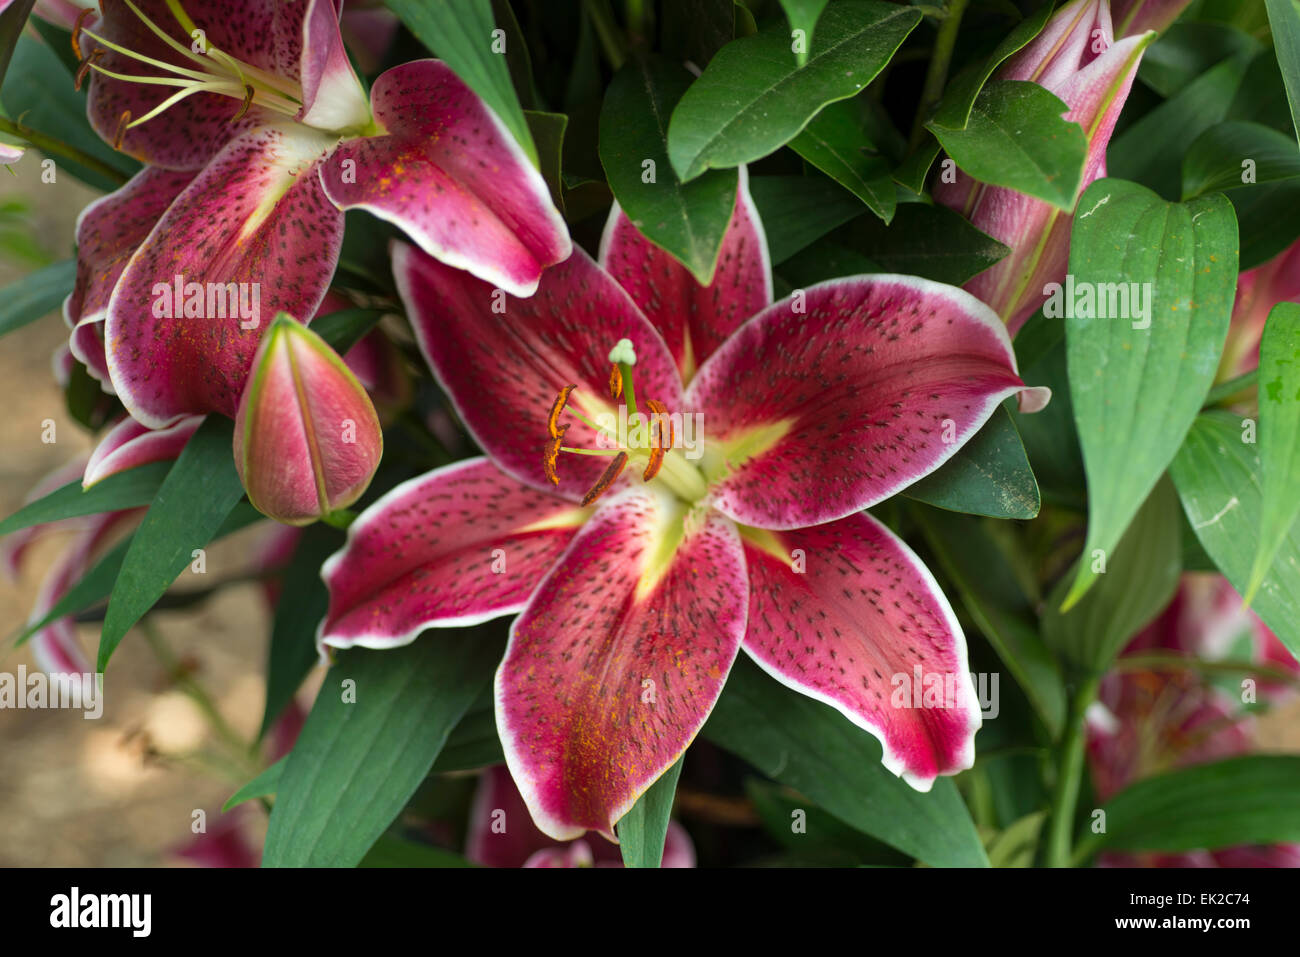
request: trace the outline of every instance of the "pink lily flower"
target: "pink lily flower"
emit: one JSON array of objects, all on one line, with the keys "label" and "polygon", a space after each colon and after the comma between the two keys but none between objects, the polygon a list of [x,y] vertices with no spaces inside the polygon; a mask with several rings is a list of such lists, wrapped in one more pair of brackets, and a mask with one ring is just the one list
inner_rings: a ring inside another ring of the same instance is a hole
[{"label": "pink lily flower", "polygon": [[[531,868],[622,867],[622,857],[612,844],[602,841],[591,843],[581,838],[567,843],[556,842],[535,827],[522,797],[505,766],[497,765],[484,770],[480,776],[471,809],[465,853],[470,861],[484,866],[500,868]],[[695,866],[694,845],[684,828],[675,821],[669,821],[661,863],[661,868],[691,868]]]},{"label": "pink lily flower", "polygon": [[[1137,780],[1166,771],[1255,751],[1253,718],[1241,713],[1239,703],[1189,670],[1143,672],[1115,672],[1104,678],[1098,700],[1088,713],[1088,756],[1097,797],[1103,802]],[[1239,595],[1221,575],[1187,574],[1167,609],[1127,646],[1125,656],[1158,649],[1214,660],[1233,654],[1233,647],[1244,640],[1250,647],[1247,658],[1300,673],[1300,665],[1253,612],[1242,607]],[[1236,847],[1175,854],[1103,854],[1099,866],[1198,867],[1261,866],[1300,866],[1300,845],[1277,845],[1265,847]],[[1261,681],[1260,692],[1274,697],[1284,693],[1284,687]]]},{"label": "pink lily flower", "polygon": [[[910,548],[864,511],[942,465],[1006,397],[1024,392],[1032,409],[1046,399],[1020,381],[1004,326],[990,310],[959,289],[912,277],[868,276],[825,282],[773,304],[765,237],[743,177],[713,284],[702,289],[676,261],[648,242],[616,207],[605,230],[599,265],[581,250],[544,275],[535,296],[495,309],[492,288],[401,243],[394,250],[395,275],[424,356],[486,456],[442,467],[395,488],[352,523],[346,546],[322,569],[332,599],[318,636],[322,646],[389,648],[413,641],[424,630],[518,614],[496,682],[497,722],[511,773],[541,831],[562,842],[594,829],[614,841],[614,824],[689,745],[711,710],[741,647],[779,681],[828,704],[883,741],[883,764],[918,788],[970,766],[980,714],[968,676],[964,638],[947,601]],[[933,709],[891,706],[891,675],[948,676],[949,698]]]},{"label": "pink lily flower", "polygon": [[1115,25],[1116,35],[1123,37],[1141,34],[1151,30],[1162,33],[1175,21],[1189,5],[1192,0],[1112,0],[1112,15]]},{"label": "pink lily flower", "polygon": [[234,448],[236,466],[251,503],[262,512],[288,525],[306,524],[353,503],[367,488],[382,456],[383,438],[378,416],[363,386],[341,358],[321,338],[306,327],[282,313],[262,341],[236,416]]},{"label": "pink lily flower", "polygon": [[0,143],[0,165],[11,165],[19,161],[25,153],[25,147],[4,143]]},{"label": "pink lily flower", "polygon": [[1259,347],[1265,323],[1273,306],[1281,302],[1300,302],[1300,242],[1296,242],[1269,262],[1240,274],[1229,332],[1217,375],[1218,381],[1224,381],[1257,369],[1259,360]]},{"label": "pink lily flower", "polygon": [[[116,253],[138,243],[120,271],[91,271],[107,298],[103,330],[112,385],[136,420],[158,428],[183,415],[217,412],[233,417],[264,326],[259,314],[314,315],[337,264],[345,209],[361,208],[398,225],[427,252],[514,295],[530,295],[543,269],[569,256],[571,240],[542,178],[495,115],[443,63],[429,59],[403,64],[380,75],[367,96],[344,54],[335,5],[329,0],[217,0],[192,17],[170,0],[103,0],[104,16],[74,33],[91,81],[88,116],[101,137],[152,166],[130,183],[116,205],[130,205],[126,226],[103,226],[107,246]],[[236,290],[242,296],[240,317],[229,316],[224,299],[211,316],[214,291]],[[102,315],[96,298],[78,321],[93,324]]]},{"label": "pink lily flower", "polygon": [[[1074,0],[1056,12],[1041,34],[1000,68],[995,79],[1035,82],[1059,97],[1070,107],[1065,119],[1081,124],[1088,140],[1088,155],[1078,194],[1094,181],[1105,176],[1105,151],[1145,49],[1156,35],[1151,32],[1115,40],[1108,0]],[[965,284],[964,288],[988,304],[1007,324],[1013,336],[1045,300],[1044,285],[1065,279],[1072,217],[1049,203],[1006,188],[986,185],[959,171],[953,183],[937,182],[933,191],[935,200],[961,213],[980,229],[1012,249],[1009,255]]]}]

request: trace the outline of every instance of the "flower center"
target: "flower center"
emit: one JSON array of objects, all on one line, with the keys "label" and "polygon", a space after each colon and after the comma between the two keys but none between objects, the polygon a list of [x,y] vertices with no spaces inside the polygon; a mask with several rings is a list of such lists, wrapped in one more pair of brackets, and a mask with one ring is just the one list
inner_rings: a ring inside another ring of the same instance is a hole
[{"label": "flower center", "polygon": [[567,410],[598,433],[609,447],[587,449],[562,445],[570,425],[559,423],[559,417],[566,409],[575,385],[566,386],[559,391],[547,418],[548,440],[544,454],[544,470],[552,484],[559,485],[557,462],[560,453],[610,456],[612,461],[581,501],[584,506],[592,504],[611,487],[631,460],[645,463],[643,478],[646,483],[657,481],[687,503],[699,502],[707,493],[708,487],[702,474],[674,445],[677,432],[673,417],[662,402],[651,399],[644,400],[649,414],[638,414],[633,374],[636,357],[631,341],[623,338],[610,352],[609,397],[614,400],[624,399],[619,415],[598,417],[607,421],[593,421],[574,409]]},{"label": "flower center", "polygon": [[[78,18],[72,36],[74,50],[82,63],[75,77],[78,90],[90,70],[119,81],[175,88],[175,92],[139,118],[125,110],[120,118],[114,144],[119,149],[125,132],[154,118],[181,101],[196,93],[214,93],[240,100],[242,105],[231,121],[239,119],[254,105],[292,118],[302,110],[303,93],[300,84],[257,67],[213,46],[185,12],[179,0],[165,0],[177,24],[194,40],[190,45],[175,39],[150,19],[130,0],[123,1],[145,27],[182,58],[185,65],[159,60],[111,41],[85,27],[84,22],[93,11],[86,8]],[[98,62],[106,49],[144,65],[157,72],[150,74],[124,74],[107,69]],[[93,39],[98,46],[83,57],[80,39],[83,34]]]}]

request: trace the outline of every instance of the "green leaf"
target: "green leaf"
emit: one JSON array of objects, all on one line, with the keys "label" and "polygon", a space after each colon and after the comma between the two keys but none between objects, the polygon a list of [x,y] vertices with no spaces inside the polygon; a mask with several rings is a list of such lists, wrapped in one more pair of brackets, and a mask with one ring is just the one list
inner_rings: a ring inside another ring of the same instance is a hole
[{"label": "green leaf", "polygon": [[[1239,592],[1246,592],[1257,545],[1262,514],[1261,469],[1254,421],[1223,412],[1209,412],[1196,419],[1170,469],[1192,529],[1217,566]],[[1252,608],[1294,655],[1300,658],[1300,527],[1292,526],[1255,597]]]},{"label": "green leaf", "polygon": [[998,80],[981,90],[964,129],[948,129],[932,123],[929,127],[945,150],[961,169],[981,182],[1004,187],[1044,200],[1067,212],[1073,209],[1087,156],[1088,141],[1080,124],[1063,119],[1069,105],[1036,83]]},{"label": "green leaf", "polygon": [[233,794],[225,803],[222,808],[223,813],[230,811],[234,807],[253,799],[265,797],[275,793],[288,760],[286,756],[272,764]]},{"label": "green leaf", "polygon": [[38,270],[6,286],[4,299],[0,303],[0,337],[34,321],[60,308],[65,297],[71,292],[75,278],[76,260],[65,260]]},{"label": "green leaf", "polygon": [[385,5],[395,13],[416,38],[441,59],[495,112],[536,166],[538,153],[513,85],[507,57],[495,51],[493,32],[498,28],[490,0],[442,0],[434,4],[423,0],[385,0]]},{"label": "green leaf", "polygon": [[1245,74],[1247,64],[1241,57],[1223,61],[1129,126],[1111,142],[1107,152],[1108,173],[1111,177],[1139,182],[1170,199],[1180,195],[1179,160],[1200,134],[1224,119]]},{"label": "green leaf", "polygon": [[19,0],[0,12],[0,84],[2,84],[19,37],[35,4],[35,0]]},{"label": "green leaf", "polygon": [[767,238],[770,263],[778,265],[838,227],[862,214],[862,207],[852,195],[830,180],[819,176],[755,176],[750,179],[750,190]]},{"label": "green leaf", "polygon": [[928,131],[924,136],[922,144],[895,169],[892,175],[895,182],[911,193],[919,195],[923,192],[926,179],[930,169],[941,150],[939,143]]},{"label": "green leaf", "polygon": [[1211,850],[1240,845],[1260,845],[1300,841],[1300,816],[1294,812],[1300,801],[1300,757],[1289,755],[1247,755],[1167,772],[1135,782],[1105,803],[1106,827],[1103,833],[1083,832],[1078,841],[1075,858],[1079,862],[1102,850],[1179,852],[1204,849]]},{"label": "green leaf", "polygon": [[634,57],[611,81],[600,114],[599,155],[615,197],[638,231],[683,263],[703,286],[711,283],[723,237],[736,200],[737,175],[736,171],[713,171],[683,185],[668,160],[666,132],[671,111],[691,83],[691,75],[680,66],[658,58],[642,60]]},{"label": "green leaf", "polygon": [[1294,127],[1298,138],[1300,138],[1300,3],[1295,0],[1265,0],[1277,58],[1285,83]]},{"label": "green leaf", "polygon": [[[96,159],[126,178],[140,169],[140,164],[128,156],[114,150],[100,139],[87,122],[86,89],[74,90],[73,76],[49,45],[25,33],[19,40],[0,95],[5,113],[25,126],[72,146]],[[111,192],[119,187],[121,182],[87,166],[55,156],[57,170],[67,172],[96,188]]]},{"label": "green leaf", "polygon": [[840,820],[932,866],[987,866],[987,860],[970,816],[950,778],[939,778],[929,793],[920,793],[882,767],[880,742],[829,707],[782,686],[743,655],[735,663],[722,694],[702,732],[706,738],[741,757],[773,779],[799,790]]},{"label": "green leaf", "polygon": [[[829,0],[779,0],[785,12],[791,31],[792,44],[796,49],[797,64],[802,67],[807,61],[809,48],[812,44],[816,23]],[[803,43],[796,45],[793,41],[796,31],[803,31]]]},{"label": "green leaf", "polygon": [[172,466],[172,462],[156,462],[111,475],[84,491],[78,479],[23,507],[0,523],[0,537],[19,529],[67,518],[144,506],[150,503],[161,487]]},{"label": "green leaf", "polygon": [[675,61],[689,60],[702,68],[708,64],[719,50],[734,38],[737,6],[734,0],[662,0],[658,5],[662,28],[660,48],[666,56]]},{"label": "green leaf", "polygon": [[1259,433],[1261,493],[1261,515],[1258,546],[1248,586],[1243,597],[1245,604],[1251,602],[1300,513],[1300,303],[1279,303],[1271,310],[1262,335],[1259,362]]},{"label": "green leaf", "polygon": [[1260,41],[1240,29],[1221,23],[1181,21],[1171,25],[1147,50],[1139,67],[1138,78],[1164,98],[1172,97],[1218,63],[1229,58],[1251,59],[1263,48]]},{"label": "green leaf", "polygon": [[563,212],[564,202],[562,163],[564,137],[569,118],[564,114],[527,110],[525,116],[539,153],[539,168],[549,188],[554,206]]},{"label": "green leaf", "polygon": [[896,206],[896,187],[891,174],[891,164],[870,138],[862,113],[866,108],[860,96],[830,104],[814,117],[805,129],[789,143],[790,147],[808,162],[851,191],[887,224],[892,220]]},{"label": "green leaf", "polygon": [[1041,503],[1037,484],[1015,425],[1005,408],[999,407],[987,423],[939,469],[904,490],[906,497],[952,511],[1003,518],[1029,519],[1037,516]]},{"label": "green leaf", "polygon": [[385,651],[357,650],[343,652],[324,680],[316,701],[281,776],[267,834],[263,862],[264,867],[323,866],[355,866],[396,817],[425,778],[452,729],[487,684],[500,657],[501,648],[473,630],[437,631],[403,648]]},{"label": "green leaf", "polygon": [[1041,32],[1053,12],[1051,4],[1043,4],[1037,11],[1024,19],[1001,41],[987,59],[964,70],[949,83],[931,121],[926,125],[947,130],[961,130],[965,128],[978,96],[992,74],[1004,61],[1027,45]]},{"label": "green leaf", "polygon": [[304,529],[280,583],[280,596],[275,607],[268,652],[266,701],[258,737],[265,735],[292,699],[306,676],[318,660],[315,644],[316,629],[328,610],[329,595],[321,576],[321,567],[325,559],[344,544],[341,531],[322,524],[317,524]]},{"label": "green leaf", "polygon": [[[1096,576],[1096,585],[1067,611],[1059,610],[1071,576],[1064,576],[1050,595],[1040,626],[1047,646],[1088,675],[1098,675],[1108,668],[1125,644],[1166,607],[1176,591],[1181,572],[1182,537],[1176,497],[1172,485],[1166,480],[1156,485],[1116,546],[1105,555],[1104,573]],[[1099,568],[1097,554],[1085,548],[1079,562],[1080,567]]]},{"label": "green leaf", "polygon": [[129,629],[145,614],[193,559],[193,550],[206,547],[244,494],[233,460],[233,422],[223,417],[211,414],[191,437],[162,483],[130,545],[110,599],[100,640],[97,670],[104,671],[109,659]]},{"label": "green leaf", "polygon": [[891,272],[918,276],[954,285],[960,285],[1006,256],[1010,249],[973,226],[958,213],[946,207],[907,203],[899,206],[893,221],[887,226],[871,216],[858,218],[848,232],[849,246]]},{"label": "green leaf", "polygon": [[917,507],[911,509],[941,567],[956,586],[965,608],[1019,684],[1054,740],[1059,735],[1066,715],[1066,697],[1060,669],[1039,635],[1035,612],[1016,580],[1016,575],[978,519]]},{"label": "green leaf", "polygon": [[433,846],[400,839],[389,835],[382,835],[357,866],[363,868],[468,868],[476,866],[461,855]]},{"label": "green leaf", "polygon": [[377,324],[384,314],[384,310],[369,308],[348,308],[313,319],[310,328],[340,355],[345,354]]},{"label": "green leaf", "polygon": [[661,866],[662,855],[678,779],[681,773],[682,761],[680,757],[638,800],[617,824],[617,833],[624,865],[629,868],[657,868]]},{"label": "green leaf", "polygon": [[[1183,160],[1182,181],[1182,196],[1186,199],[1217,190],[1249,189],[1251,185],[1300,178],[1300,151],[1294,139],[1257,123],[1225,122],[1210,128],[1193,142]],[[1252,182],[1246,182],[1247,175],[1252,176]],[[1245,161],[1252,161],[1248,169]]]},{"label": "green leaf", "polygon": [[[1228,329],[1237,276],[1236,227],[1229,202],[1218,193],[1183,204],[1168,203],[1141,185],[1103,178],[1086,189],[1073,224],[1067,281],[1063,294],[1071,398],[1088,480],[1089,524],[1084,553],[1109,552],[1172,458],[1211,387]],[[1092,561],[1084,562],[1067,599],[1067,607],[1079,599],[1093,582]],[[1095,302],[1090,308],[1082,297],[1090,291]],[[1146,315],[1134,303],[1146,301]],[[1136,298],[1116,294],[1136,290]]]},{"label": "green leaf", "polygon": [[432,772],[439,773],[472,770],[504,762],[504,753],[498,736],[494,710],[490,705],[486,708],[469,712],[455,727],[433,765]]},{"label": "green leaf", "polygon": [[844,2],[831,5],[822,14],[807,63],[800,68],[791,49],[791,39],[785,24],[774,25],[752,37],[739,38],[722,49],[682,98],[673,113],[668,132],[668,151],[673,167],[685,182],[712,168],[728,168],[762,158],[791,140],[825,104],[855,95],[871,82],[922,18],[919,10],[874,2]]}]

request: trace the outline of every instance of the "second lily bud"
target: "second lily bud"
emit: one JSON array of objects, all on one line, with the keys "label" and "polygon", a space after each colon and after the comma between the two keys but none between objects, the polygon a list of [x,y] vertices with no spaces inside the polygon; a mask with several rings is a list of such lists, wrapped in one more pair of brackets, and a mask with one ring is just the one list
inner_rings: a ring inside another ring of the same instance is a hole
[{"label": "second lily bud", "polygon": [[364,388],[339,356],[317,334],[282,312],[262,340],[236,418],[234,453],[236,465],[251,503],[266,515],[289,525],[305,525],[355,502],[368,486],[381,459],[383,438],[377,414]]}]

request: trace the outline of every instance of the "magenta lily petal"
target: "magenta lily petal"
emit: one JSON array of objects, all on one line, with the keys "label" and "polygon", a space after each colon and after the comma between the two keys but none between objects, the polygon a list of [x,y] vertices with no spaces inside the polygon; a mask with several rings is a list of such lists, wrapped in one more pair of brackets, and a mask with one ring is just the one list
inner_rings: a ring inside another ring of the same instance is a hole
[{"label": "magenta lily petal", "polygon": [[303,325],[282,315],[263,340],[236,417],[234,435],[235,463],[251,503],[262,512],[288,525],[306,524],[355,502],[369,485],[382,455],[382,433],[376,412],[363,387],[341,359],[320,337]]},{"label": "magenta lily petal", "polygon": [[785,685],[833,707],[883,742],[883,765],[919,790],[928,791],[935,779],[973,766],[974,738],[982,719],[970,678],[964,637],[953,611],[928,570],[899,538],[864,512],[834,522],[792,531],[746,534],[746,558],[750,581],[749,623],[743,648],[763,669]]},{"label": "magenta lily petal", "polygon": [[186,417],[163,429],[152,430],[127,416],[121,419],[104,437],[92,453],[83,476],[83,486],[87,488],[114,474],[143,465],[176,458],[205,418],[201,416]]},{"label": "magenta lily petal", "polygon": [[960,289],[913,277],[883,275],[826,282],[806,290],[803,315],[798,297],[778,302],[741,327],[700,370],[687,391],[686,409],[702,411],[708,444],[704,461],[717,460],[709,501],[723,513],[744,524],[771,529],[788,529],[840,519],[889,497],[939,467],[986,421],[1001,401],[1024,390],[1005,328],[987,307]]},{"label": "magenta lily petal", "polygon": [[341,209],[362,208],[400,227],[424,249],[442,261],[517,296],[532,295],[544,268],[567,259],[572,249],[566,226],[551,200],[546,183],[493,112],[442,62],[423,59],[396,67],[378,77],[371,92],[375,118],[388,135],[350,140],[339,146],[322,166],[321,179],[328,197]]},{"label": "magenta lily petal", "polygon": [[[134,418],[157,429],[184,415],[217,412],[234,417],[253,357],[269,317],[280,311],[311,317],[326,291],[341,246],[343,217],[323,195],[313,169],[323,148],[322,138],[303,127],[283,128],[268,127],[245,134],[229,143],[176,199],[131,260],[112,295],[105,332],[112,384]],[[202,283],[199,309],[204,315],[174,315],[193,300],[189,292],[175,296],[176,276],[185,284]],[[226,303],[233,288],[249,306],[250,319],[230,315]],[[224,293],[216,303],[226,315],[209,314],[213,293]]]},{"label": "magenta lily petal", "polygon": [[565,500],[519,484],[482,457],[447,466],[401,484],[370,506],[350,527],[346,546],[326,562],[322,574],[330,593],[329,611],[319,631],[318,643],[338,648],[352,647],[385,648],[408,644],[426,628],[464,626],[522,610],[538,581],[565,550],[586,513]]},{"label": "magenta lily petal", "polygon": [[684,381],[689,382],[697,369],[740,324],[772,303],[771,269],[766,237],[748,189],[747,171],[741,166],[736,203],[723,240],[713,281],[706,287],[700,285],[691,272],[674,257],[647,240],[615,202],[600,246],[600,264],[625,288],[666,340]]},{"label": "magenta lily petal", "polygon": [[303,22],[300,75],[303,92],[303,107],[297,118],[302,123],[322,129],[340,130],[364,126],[370,122],[371,114],[368,99],[348,59],[340,31],[339,18],[333,0],[310,0]]},{"label": "magenta lily petal", "polygon": [[694,513],[682,528],[684,509],[644,486],[633,486],[600,506],[513,625],[507,651],[496,677],[497,724],[509,768],[539,829],[556,840],[572,840],[592,828],[614,841],[614,825],[689,746],[715,703],[743,638],[748,600],[743,551],[734,525],[713,512]]},{"label": "magenta lily petal", "polygon": [[1258,367],[1260,341],[1267,318],[1274,305],[1281,302],[1300,302],[1300,240],[1265,264],[1240,274],[1229,332],[1220,364],[1217,379],[1224,380],[1244,374]]},{"label": "magenta lily petal", "polygon": [[[675,365],[661,337],[620,286],[579,248],[563,263],[547,270],[535,294],[527,299],[508,299],[488,284],[404,244],[395,244],[392,255],[398,289],[423,354],[475,440],[505,472],[523,483],[579,501],[608,462],[600,456],[561,456],[558,488],[548,483],[543,468],[543,451],[548,440],[547,415],[561,387],[577,384],[569,403],[591,418],[613,408],[608,397],[609,351],[622,337],[631,340],[638,356],[635,371],[637,396],[662,400],[670,410],[681,409],[681,386]],[[566,446],[598,448],[597,432],[567,415]]]},{"label": "magenta lily petal", "polygon": [[[86,516],[34,524],[14,531],[0,539],[0,562],[11,579],[16,581],[20,575],[24,556],[29,545],[51,529],[62,528],[81,528],[91,520]],[[85,469],[86,460],[83,455],[59,466],[40,478],[24,497],[23,504],[27,505],[78,479]]]}]

